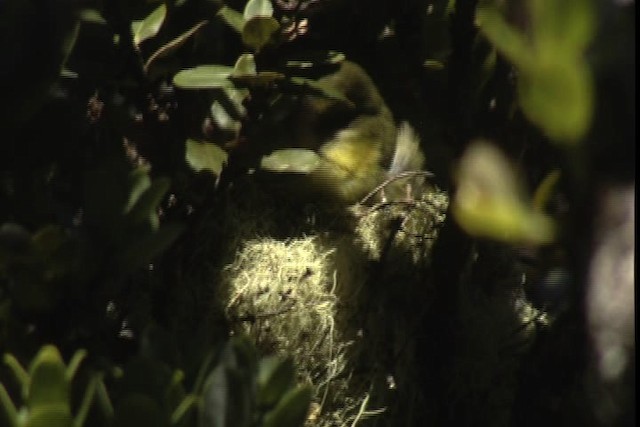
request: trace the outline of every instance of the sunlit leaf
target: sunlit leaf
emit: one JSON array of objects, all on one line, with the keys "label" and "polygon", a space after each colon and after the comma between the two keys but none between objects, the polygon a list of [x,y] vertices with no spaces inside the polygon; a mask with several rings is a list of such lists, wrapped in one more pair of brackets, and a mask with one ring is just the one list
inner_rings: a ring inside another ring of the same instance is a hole
[{"label": "sunlit leaf", "polygon": [[264,421],[264,427],[295,427],[302,426],[306,420],[312,393],[310,388],[306,386],[302,386],[289,391],[280,401],[274,409],[266,414]]},{"label": "sunlit leaf", "polygon": [[246,22],[242,30],[242,40],[245,45],[257,51],[269,43],[280,27],[279,23],[272,17],[256,16]]},{"label": "sunlit leaf", "polygon": [[462,228],[471,235],[512,243],[546,244],[552,242],[555,232],[554,222],[549,217],[534,209],[515,170],[501,152],[491,144],[481,141],[476,141],[468,148],[461,159],[457,174],[457,190],[453,201],[452,210],[454,216]]},{"label": "sunlit leaf", "polygon": [[210,112],[213,120],[218,127],[225,130],[231,131],[235,131],[239,130],[241,125],[240,121],[236,119],[232,116],[230,112],[219,100],[215,100],[212,104],[210,108]]},{"label": "sunlit leaf", "polygon": [[243,13],[243,18],[247,21],[255,17],[272,17],[273,13],[273,7],[270,0],[249,0],[245,6]]},{"label": "sunlit leaf", "polygon": [[193,68],[183,70],[179,72],[174,76],[173,81],[174,85],[183,89],[209,89],[216,88],[233,87],[233,83],[229,79],[230,74],[234,71],[232,67],[217,65],[204,65]]},{"label": "sunlit leaf", "polygon": [[154,36],[158,33],[166,17],[166,5],[162,4],[152,12],[144,19],[140,21],[133,21],[131,24],[133,35],[133,41],[135,45],[138,45],[145,40]]},{"label": "sunlit leaf", "polygon": [[152,63],[156,60],[160,58],[165,57],[176,51],[180,47],[193,35],[201,28],[210,21],[205,20],[201,21],[179,36],[164,45],[154,52],[145,63],[145,70],[148,70]]},{"label": "sunlit leaf", "polygon": [[251,75],[256,75],[256,67],[254,55],[249,53],[241,55],[237,60],[233,68],[233,72],[231,74],[232,77]]},{"label": "sunlit leaf", "polygon": [[277,150],[270,154],[262,158],[260,166],[262,169],[273,172],[303,173],[306,174],[314,171],[321,165],[321,158],[314,151],[306,149],[290,148],[292,149],[285,149]]},{"label": "sunlit leaf", "polygon": [[253,75],[246,75],[230,76],[230,80],[237,86],[243,88],[252,88],[269,87],[274,84],[285,79],[285,75],[277,72],[267,71],[263,71]]},{"label": "sunlit leaf", "polygon": [[216,144],[196,141],[189,138],[186,142],[186,160],[189,165],[194,171],[199,172],[205,170],[210,172],[217,176],[219,175],[228,157],[227,153]]},{"label": "sunlit leaf", "polygon": [[246,22],[241,13],[234,10],[226,6],[222,6],[218,12],[217,15],[221,17],[227,24],[239,33],[241,33],[245,23]]}]

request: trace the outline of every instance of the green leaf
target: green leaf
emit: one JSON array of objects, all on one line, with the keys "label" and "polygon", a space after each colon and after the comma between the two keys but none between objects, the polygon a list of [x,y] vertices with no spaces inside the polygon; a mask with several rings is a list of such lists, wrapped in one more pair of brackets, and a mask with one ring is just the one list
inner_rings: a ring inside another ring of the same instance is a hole
[{"label": "green leaf", "polygon": [[235,10],[230,8],[226,6],[222,6],[218,12],[217,15],[221,17],[225,23],[234,29],[239,33],[241,33],[243,28],[246,21],[244,20],[243,15]]},{"label": "green leaf", "polygon": [[515,170],[501,152],[491,144],[483,141],[476,141],[470,145],[461,158],[457,174],[457,190],[452,203],[452,212],[456,220],[465,231],[471,235],[516,244],[548,244],[555,238],[555,225],[551,218],[534,209]]},{"label": "green leaf", "polygon": [[273,13],[273,7],[270,0],[249,0],[245,6],[243,13],[244,20],[248,21],[255,17],[272,17]]},{"label": "green leaf", "polygon": [[3,360],[4,362],[11,370],[21,389],[23,399],[27,399],[30,382],[29,374],[27,372],[17,359],[11,354],[5,354]]},{"label": "green leaf", "polygon": [[42,347],[32,362],[29,369],[30,379],[29,394],[27,400],[27,405],[31,410],[49,405],[64,406],[68,407],[70,394],[69,388],[69,384],[66,378],[66,368],[58,349],[50,344]]},{"label": "green leaf", "polygon": [[162,4],[152,12],[144,19],[140,21],[133,21],[131,25],[133,36],[133,43],[137,46],[143,41],[156,35],[159,31],[166,17],[166,5]]},{"label": "green leaf", "polygon": [[280,401],[276,407],[271,411],[267,413],[264,419],[263,427],[301,427],[307,418],[308,410],[312,395],[311,387],[305,386],[301,386],[289,391]]},{"label": "green leaf", "polygon": [[234,87],[229,77],[233,71],[232,67],[217,65],[205,65],[183,70],[177,73],[173,79],[173,83],[178,87],[185,89],[210,89],[217,88]]},{"label": "green leaf", "polygon": [[256,67],[254,55],[249,53],[241,55],[236,61],[231,74],[232,77],[251,75],[252,76],[256,75]]},{"label": "green leaf", "polygon": [[167,56],[174,52],[179,48],[193,35],[201,28],[210,21],[204,20],[198,23],[185,32],[180,35],[162,46],[151,55],[146,62],[144,66],[146,72],[148,71],[152,63],[156,60]]},{"label": "green leaf", "polygon": [[55,404],[51,405],[45,405],[36,407],[29,410],[28,420],[24,427],[73,427],[74,425],[72,415],[69,406],[69,405]]},{"label": "green leaf", "polygon": [[134,224],[142,223],[148,220],[153,230],[157,230],[158,226],[157,209],[170,187],[170,180],[165,177],[161,177],[155,179],[147,189],[143,192],[127,214],[128,219]]},{"label": "green leaf", "polygon": [[533,198],[533,208],[539,211],[544,211],[552,198],[553,193],[556,189],[561,176],[560,170],[556,169],[548,173],[535,190]]},{"label": "green leaf", "polygon": [[67,381],[71,381],[74,377],[79,367],[82,362],[88,355],[87,351],[83,349],[78,349],[74,354],[68,364],[65,374]]},{"label": "green leaf", "polygon": [[88,8],[80,11],[79,17],[82,22],[84,22],[102,25],[106,25],[107,22],[97,9]]},{"label": "green leaf", "polygon": [[245,45],[256,51],[260,51],[263,47],[269,43],[280,28],[280,24],[273,17],[255,16],[247,21],[243,27],[242,32],[242,40]]},{"label": "green leaf", "polygon": [[0,405],[4,410],[5,415],[9,422],[10,427],[18,427],[18,412],[6,389],[2,383],[0,383]]},{"label": "green leaf", "polygon": [[188,414],[190,410],[198,405],[199,397],[195,395],[187,395],[182,401],[176,408],[173,412],[171,416],[171,425],[177,425],[183,421],[184,417]]},{"label": "green leaf", "polygon": [[577,0],[567,1],[545,0],[528,1],[531,17],[533,38],[536,49],[541,55],[547,55],[562,59],[561,57],[567,54],[571,56],[581,55],[583,50],[591,40],[595,31],[595,16],[592,0]]},{"label": "green leaf", "polygon": [[216,144],[196,141],[189,138],[186,142],[186,160],[189,165],[194,171],[199,172],[205,170],[210,172],[217,176],[219,175],[228,157],[227,153],[218,146]]},{"label": "green leaf", "polygon": [[482,3],[478,5],[476,13],[476,21],[479,26],[480,30],[489,41],[510,61],[519,67],[529,67],[533,60],[532,55],[532,50],[525,37],[514,28],[508,24],[498,9],[492,4]]},{"label": "green leaf", "polygon": [[307,174],[312,172],[320,166],[321,162],[321,158],[313,150],[292,148],[277,150],[261,159],[261,168],[268,171],[281,173],[285,172],[290,173],[302,173]]},{"label": "green leaf", "polygon": [[520,104],[524,113],[529,120],[540,127],[552,140],[572,143],[577,141],[584,136],[589,129],[591,122],[593,110],[593,87],[591,75],[585,63],[581,61],[570,62],[566,61],[540,64],[529,70],[523,70],[518,83],[518,91]]},{"label": "green leaf", "polygon": [[293,385],[295,372],[293,364],[290,359],[282,359],[276,356],[271,356],[262,359],[259,364],[258,377],[258,404],[263,408],[270,408],[274,406]]},{"label": "green leaf", "polygon": [[128,201],[124,209],[124,213],[130,212],[141,196],[151,185],[151,180],[148,175],[148,169],[143,167],[138,167],[130,172],[129,177],[129,182],[130,188]]}]

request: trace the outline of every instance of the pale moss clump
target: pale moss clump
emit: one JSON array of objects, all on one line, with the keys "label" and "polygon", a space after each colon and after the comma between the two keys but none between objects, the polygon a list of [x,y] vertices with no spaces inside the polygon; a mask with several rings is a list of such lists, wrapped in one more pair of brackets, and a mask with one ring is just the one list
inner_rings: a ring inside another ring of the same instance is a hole
[{"label": "pale moss clump", "polygon": [[[309,209],[274,198],[260,197],[235,198],[225,214],[228,222],[219,225],[227,238],[227,265],[221,270],[218,294],[235,332],[249,335],[263,353],[293,357],[300,381],[313,385],[315,394],[307,425],[321,427],[356,425],[367,418],[383,416],[382,426],[416,422],[422,403],[416,371],[421,362],[416,359],[415,328],[429,302],[430,289],[423,273],[430,263],[431,248],[443,221],[448,202],[447,194],[432,188],[410,202],[389,203],[347,211],[316,205]],[[234,214],[234,203],[241,211]]]},{"label": "pale moss clump", "polygon": [[414,264],[429,261],[432,247],[441,226],[444,222],[449,201],[448,193],[434,188],[410,200],[397,200],[380,203],[372,207],[354,206],[354,212],[359,218],[356,229],[358,240],[364,249],[372,259],[379,260],[385,255],[385,251],[393,250],[401,252],[404,256],[409,255]]}]

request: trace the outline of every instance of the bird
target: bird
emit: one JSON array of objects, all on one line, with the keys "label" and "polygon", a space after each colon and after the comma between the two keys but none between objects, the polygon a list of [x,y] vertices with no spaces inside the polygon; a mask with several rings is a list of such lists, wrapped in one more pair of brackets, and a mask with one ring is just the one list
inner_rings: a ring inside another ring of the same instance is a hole
[{"label": "bird", "polygon": [[[318,94],[306,94],[299,96],[287,115],[281,120],[282,126],[270,135],[271,146],[278,148],[296,148],[310,150],[318,157],[311,171],[277,180],[285,185],[288,193],[294,187],[311,197],[344,205],[357,203],[380,184],[404,172],[421,170],[424,166],[425,159],[420,146],[420,138],[408,122],[396,125],[393,115],[372,79],[362,67],[356,63],[345,59],[339,63],[334,71],[317,79],[318,86],[340,95],[340,99]],[[401,197],[407,184],[405,180],[389,183],[384,190],[384,197]]]}]

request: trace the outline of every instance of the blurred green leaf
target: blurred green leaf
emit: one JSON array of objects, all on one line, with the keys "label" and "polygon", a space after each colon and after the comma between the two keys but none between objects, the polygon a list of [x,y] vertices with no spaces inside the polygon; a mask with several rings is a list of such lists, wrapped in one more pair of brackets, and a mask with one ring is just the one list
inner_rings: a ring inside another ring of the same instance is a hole
[{"label": "blurred green leaf", "polygon": [[595,30],[595,14],[592,0],[577,0],[567,1],[545,0],[528,1],[529,8],[531,12],[532,30],[534,37],[535,48],[539,53],[555,57],[559,57],[566,53],[573,56],[577,53],[581,53],[591,40]]},{"label": "blurred green leaf", "polygon": [[79,15],[81,21],[95,24],[106,25],[107,23],[103,16],[98,10],[92,8],[82,9]]},{"label": "blurred green leaf", "polygon": [[177,425],[184,420],[185,417],[192,409],[197,407],[199,399],[199,397],[195,395],[187,395],[182,401],[175,409],[171,416],[171,425]]},{"label": "blurred green leaf", "polygon": [[83,349],[78,349],[74,354],[70,360],[66,369],[65,374],[67,381],[71,381],[74,377],[78,370],[80,365],[88,355],[87,351]]},{"label": "blurred green leaf", "polygon": [[70,395],[69,384],[66,377],[66,367],[60,354],[56,347],[48,345],[41,348],[41,349],[31,363],[29,370],[30,382],[27,403],[30,410],[51,405],[63,407],[70,413]]},{"label": "blurred green leaf", "polygon": [[476,21],[485,37],[510,61],[518,67],[528,68],[535,59],[531,57],[531,47],[528,43],[524,35],[508,24],[497,7],[490,2],[482,2],[477,6],[476,17]]},{"label": "blurred green leaf", "polygon": [[68,405],[55,404],[57,405],[49,405],[36,407],[29,410],[27,423],[24,425],[27,427],[74,427],[74,421],[70,412]]},{"label": "blurred green leaf", "polygon": [[5,268],[4,265],[17,260],[25,260],[32,255],[34,249],[30,233],[25,228],[18,224],[9,222],[1,225],[0,228],[0,269]]},{"label": "blurred green leaf", "polygon": [[217,65],[205,65],[183,70],[177,73],[173,79],[173,83],[178,87],[185,89],[210,89],[217,88],[234,87],[229,77],[233,71],[232,67]]},{"label": "blurred green leaf", "polygon": [[538,64],[534,67],[522,71],[518,84],[518,92],[520,104],[526,116],[532,122],[540,126],[549,137],[556,141],[571,142],[579,140],[589,128],[592,119],[594,94],[591,75],[586,65],[581,61],[570,62],[566,60],[561,62],[557,61],[544,64]]},{"label": "blurred green leaf", "polygon": [[15,357],[11,354],[5,354],[3,358],[4,363],[9,367],[19,385],[21,389],[22,398],[26,399],[28,395],[30,380],[29,374]]},{"label": "blurred green leaf", "polygon": [[290,359],[282,359],[276,356],[270,356],[260,360],[258,374],[258,405],[263,408],[272,408],[294,384],[295,376],[295,372],[293,364]]},{"label": "blurred green leaf", "polygon": [[275,408],[271,411],[267,413],[264,419],[263,427],[302,427],[307,418],[308,411],[312,395],[311,387],[305,386],[300,386],[286,393]]},{"label": "blurred green leaf", "polygon": [[476,18],[482,32],[499,51],[519,69],[518,91],[520,104],[524,113],[530,121],[538,126],[554,141],[564,143],[574,143],[582,138],[589,129],[594,107],[594,92],[591,72],[584,58],[586,47],[594,36],[595,20],[592,0],[579,0],[568,2],[558,2],[554,0],[530,0],[526,2],[531,16],[531,26],[527,35],[508,24],[496,6],[491,2],[483,2],[478,6]]},{"label": "blurred green leaf", "polygon": [[131,24],[133,35],[133,41],[136,46],[145,40],[154,36],[158,33],[166,17],[166,5],[162,4],[152,12],[144,19],[140,21],[133,21]]},{"label": "blurred green leaf", "polygon": [[186,142],[186,161],[194,171],[199,172],[205,170],[210,172],[217,176],[219,175],[228,157],[227,153],[218,146],[216,144],[196,141],[189,138]]},{"label": "blurred green leaf", "polygon": [[243,27],[242,32],[242,40],[244,44],[257,52],[261,50],[266,45],[271,42],[274,36],[280,28],[280,24],[272,17],[256,16],[247,21]]},{"label": "blurred green leaf", "polygon": [[533,208],[539,211],[544,211],[552,197],[553,193],[556,189],[561,176],[560,170],[556,169],[548,173],[535,190],[533,198]]},{"label": "blurred green leaf", "polygon": [[0,406],[3,410],[10,427],[18,426],[18,412],[6,389],[2,383],[0,383]]},{"label": "blurred green leaf", "polygon": [[313,150],[292,148],[277,150],[261,159],[260,167],[265,170],[272,172],[304,173],[305,174],[311,173],[319,167],[321,163],[321,158]]},{"label": "blurred green leaf", "polygon": [[509,243],[546,244],[552,242],[555,236],[555,225],[551,218],[534,209],[515,171],[506,158],[492,145],[483,141],[476,141],[470,145],[461,158],[457,173],[457,190],[453,200],[452,212],[456,220],[469,235],[488,238]]},{"label": "blurred green leaf", "polygon": [[33,236],[32,239],[34,246],[42,255],[49,255],[58,250],[65,241],[66,240],[66,236],[60,226],[54,225],[47,225],[38,230]]}]

